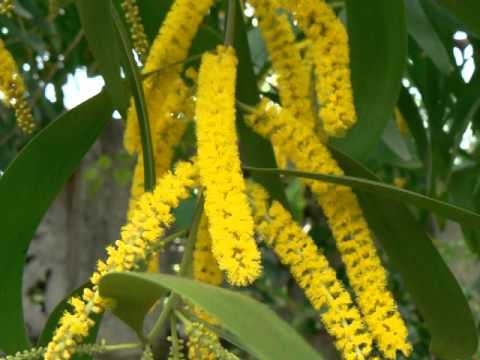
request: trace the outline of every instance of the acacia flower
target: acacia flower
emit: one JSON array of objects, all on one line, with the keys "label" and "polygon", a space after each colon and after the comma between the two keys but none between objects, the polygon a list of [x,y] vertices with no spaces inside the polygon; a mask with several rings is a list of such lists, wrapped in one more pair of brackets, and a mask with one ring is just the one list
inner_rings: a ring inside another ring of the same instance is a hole
[{"label": "acacia flower", "polygon": [[[350,188],[307,179],[305,182],[311,189],[325,214],[346,268],[349,281],[357,296],[357,302],[372,335],[386,358],[394,359],[398,350],[408,356],[412,348],[407,339],[408,333],[394,300],[387,288],[386,272],[377,253],[372,236],[357,199]],[[247,121],[257,132],[271,140],[274,145],[282,149],[299,170],[343,176],[343,172],[331,155],[329,151],[312,131],[297,121],[285,110],[270,106],[263,100],[256,113],[247,117]]]},{"label": "acacia flower", "polygon": [[311,99],[311,80],[310,67],[307,63],[303,61],[300,50],[295,41],[295,36],[286,14],[278,14],[277,2],[274,0],[249,0],[255,9],[255,14],[258,18],[260,30],[265,41],[271,60],[273,69],[278,78],[278,89],[282,105],[287,109],[298,119],[302,121],[309,126],[314,126],[314,114]]},{"label": "acacia flower", "polygon": [[249,187],[258,233],[273,250],[283,265],[287,266],[298,284],[304,291],[306,296],[314,308],[321,313],[321,318],[327,330],[335,339],[335,344],[344,359],[368,359],[372,348],[372,338],[363,321],[359,311],[341,282],[336,277],[336,273],[330,266],[325,256],[320,252],[315,243],[292,218],[280,203],[276,201],[269,207],[267,203],[269,194],[260,186],[252,183]]},{"label": "acacia flower", "polygon": [[[144,89],[152,129],[155,127],[155,119],[151,117],[161,110],[164,102],[171,89],[172,84],[178,79],[182,67],[181,63],[186,58],[193,39],[197,32],[199,26],[214,0],[175,0],[172,5],[163,22],[158,34],[151,47],[144,68],[145,73],[157,71],[156,75],[149,76],[144,82]],[[128,152],[133,153],[140,149],[140,142],[138,122],[133,100],[128,113],[126,132],[124,136],[124,145]]]},{"label": "acacia flower", "polygon": [[6,105],[13,108],[15,112],[18,126],[25,134],[30,134],[34,131],[35,126],[31,111],[25,96],[25,86],[14,59],[11,53],[6,48],[3,41],[0,38],[0,90],[5,96],[4,101]]},{"label": "acacia flower", "polygon": [[233,48],[219,47],[217,54],[207,53],[203,56],[198,81],[198,96],[196,108],[198,159],[198,165],[201,182],[205,189],[205,211],[208,218],[210,232],[212,240],[212,250],[221,270],[227,272],[227,280],[234,285],[247,285],[254,281],[261,273],[260,254],[254,239],[254,224],[245,191],[245,184],[241,169],[235,123],[235,86],[237,61]]},{"label": "acacia flower", "polygon": [[13,0],[1,0],[0,3],[0,14],[10,16],[12,13],[14,9],[14,4]]},{"label": "acacia flower", "polygon": [[203,214],[197,234],[193,256],[193,277],[198,281],[217,286],[221,285],[223,281],[223,275],[212,253],[212,242],[209,231],[207,217]]},{"label": "acacia flower", "polygon": [[143,194],[137,202],[130,219],[121,231],[121,238],[107,248],[107,261],[98,261],[96,272],[89,278],[94,286],[85,289],[81,297],[72,298],[70,302],[74,310],[65,312],[51,342],[48,345],[44,360],[70,359],[76,348],[88,334],[94,323],[90,316],[94,313],[102,313],[109,304],[107,300],[100,297],[98,289],[98,284],[102,276],[110,272],[135,270],[138,266],[148,260],[148,256],[164,234],[166,230],[175,220],[171,210],[179,205],[180,201],[189,197],[191,188],[195,185],[197,174],[195,166],[188,162],[181,162],[177,166],[174,173],[169,172],[160,179],[157,186],[153,192]]},{"label": "acacia flower", "polygon": [[293,12],[300,27],[311,42],[310,57],[314,63],[316,80],[316,90],[319,103],[319,113],[324,132],[329,136],[343,136],[347,130],[356,123],[356,115],[350,73],[350,57],[347,31],[334,12],[324,0],[302,0],[290,1],[286,0],[282,2],[285,6]]},{"label": "acacia flower", "polygon": [[124,11],[126,22],[130,26],[130,30],[133,46],[135,50],[138,54],[141,60],[144,61],[147,54],[149,44],[144,28],[136,0],[123,0],[121,4]]}]

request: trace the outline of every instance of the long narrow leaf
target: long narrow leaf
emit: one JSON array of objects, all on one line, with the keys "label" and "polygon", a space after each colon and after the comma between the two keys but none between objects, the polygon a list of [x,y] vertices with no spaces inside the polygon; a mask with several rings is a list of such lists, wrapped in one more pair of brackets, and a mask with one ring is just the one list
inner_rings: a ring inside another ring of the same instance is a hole
[{"label": "long narrow leaf", "polygon": [[474,227],[480,227],[480,215],[469,210],[444,202],[407,190],[399,188],[377,181],[362,178],[347,176],[339,176],[301,171],[291,170],[258,168],[250,167],[244,167],[244,169],[255,173],[272,173],[281,175],[305,178],[348,186],[360,190],[375,194],[382,197],[412,205],[431,211],[445,217],[456,221],[462,224]]},{"label": "long narrow leaf", "polygon": [[347,21],[350,44],[352,82],[358,118],[356,126],[348,132],[347,137],[331,142],[355,158],[364,158],[378,143],[387,122],[393,115],[407,58],[407,34],[403,0],[370,0],[367,6],[363,1],[354,0],[347,0]]},{"label": "long narrow leaf", "polygon": [[124,66],[125,74],[130,85],[135,104],[139,125],[142,147],[144,166],[145,191],[153,191],[155,184],[155,166],[152,141],[148,114],[148,110],[146,105],[141,77],[139,73],[138,68],[133,57],[129,38],[123,24],[118,15],[116,10],[112,5],[111,10],[111,15],[117,36],[117,40],[120,44],[121,61]]},{"label": "long narrow leaf", "polygon": [[2,231],[0,237],[0,305],[0,349],[8,353],[12,353],[27,348],[29,344],[25,330],[22,303],[22,275],[26,254],[31,240],[43,216],[79,163],[111,118],[113,107],[107,94],[103,92],[63,115],[39,133],[22,151],[0,179],[0,227]]}]

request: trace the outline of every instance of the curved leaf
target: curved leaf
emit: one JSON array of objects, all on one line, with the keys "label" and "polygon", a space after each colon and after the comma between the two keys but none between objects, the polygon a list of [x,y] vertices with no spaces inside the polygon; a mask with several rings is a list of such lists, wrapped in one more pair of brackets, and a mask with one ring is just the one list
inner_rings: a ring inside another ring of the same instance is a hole
[{"label": "curved leaf", "polygon": [[387,122],[392,116],[399,92],[407,54],[407,34],[403,0],[371,0],[366,7],[364,2],[356,0],[347,0],[347,21],[350,44],[352,82],[356,107],[358,118],[357,123],[349,132],[345,138],[332,140],[333,144],[356,158],[364,158],[378,143]]},{"label": "curved leaf", "polygon": [[82,25],[90,48],[98,64],[99,69],[105,80],[107,91],[113,102],[120,112],[124,113],[128,105],[129,98],[124,86],[122,86],[121,72],[120,51],[119,44],[115,34],[113,21],[110,15],[111,9],[111,0],[76,0],[76,4]]},{"label": "curved leaf", "polygon": [[414,38],[417,43],[426,53],[441,72],[446,75],[453,71],[453,67],[446,49],[442,41],[436,32],[425,12],[421,4],[418,0],[405,0],[406,15],[408,33]]},{"label": "curved leaf", "polygon": [[[432,338],[430,348],[433,353],[443,358],[451,360],[458,359],[470,359],[477,348],[478,343],[476,327],[471,311],[459,285],[433,244],[431,240],[406,207],[402,204],[384,200],[380,194],[357,192],[361,204],[369,224],[388,256],[390,263],[400,274],[404,284],[425,321]],[[346,155],[334,149],[335,156],[343,168],[349,175],[365,178],[374,181],[378,180],[370,171]]]},{"label": "curved leaf", "polygon": [[[76,296],[80,296],[85,288],[91,285],[90,283],[86,283],[73,291],[66,297],[54,308],[49,317],[43,329],[38,341],[37,346],[42,347],[48,346],[49,341],[53,338],[54,332],[58,325],[58,323],[64,312],[72,309],[68,302],[72,297]],[[91,329],[89,335],[85,339],[85,343],[95,343],[98,332],[100,325],[101,315],[94,315],[95,326]],[[74,354],[71,360],[88,360],[93,358],[88,355],[78,355]]]},{"label": "curved leaf", "polygon": [[266,306],[250,298],[232,291],[179,277],[159,274],[133,273],[112,273],[103,277],[100,283],[100,292],[102,296],[114,298],[119,301],[135,302],[142,298],[157,299],[164,294],[164,290],[168,289],[180,295],[184,298],[201,307],[218,319],[224,328],[233,334],[236,339],[256,358],[268,360],[273,359],[279,360],[304,359],[321,359],[320,355],[315,352],[298,334]]},{"label": "curved leaf", "polygon": [[122,22],[119,17],[116,10],[112,5],[111,10],[111,16],[119,44],[121,62],[124,66],[125,73],[131,89],[135,104],[140,132],[144,165],[144,180],[145,191],[153,191],[156,179],[155,172],[155,165],[152,140],[147,106],[145,101],[142,80],[132,54],[132,47],[127,33]]},{"label": "curved leaf", "polygon": [[57,195],[105,126],[111,118],[113,107],[107,94],[103,92],[61,116],[40,132],[33,139],[22,151],[0,179],[0,226],[1,230],[0,241],[0,307],[0,348],[9,354],[27,348],[29,344],[25,330],[22,306],[22,276],[25,257],[31,240],[43,216]]},{"label": "curved leaf", "polygon": [[339,176],[308,172],[292,170],[258,168],[250,167],[244,167],[244,169],[253,172],[270,173],[319,180],[331,183],[348,186],[360,190],[375,194],[383,198],[391,199],[396,201],[414,205],[420,208],[426,209],[445,217],[456,221],[464,225],[475,227],[480,227],[480,215],[472,211],[413,192],[377,181],[362,178],[347,176]]}]

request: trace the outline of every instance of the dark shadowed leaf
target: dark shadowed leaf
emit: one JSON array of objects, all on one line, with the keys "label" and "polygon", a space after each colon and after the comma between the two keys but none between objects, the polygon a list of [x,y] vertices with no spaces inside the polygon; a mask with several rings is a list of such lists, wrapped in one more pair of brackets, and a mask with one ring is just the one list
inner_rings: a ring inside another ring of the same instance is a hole
[{"label": "dark shadowed leaf", "polygon": [[378,143],[388,120],[392,117],[399,92],[407,55],[407,34],[403,0],[393,0],[389,1],[379,0],[370,1],[368,5],[358,0],[347,0],[347,19],[350,47],[352,81],[356,107],[358,117],[357,124],[347,134],[345,138],[332,140],[333,144],[356,158],[364,158]]},{"label": "dark shadowed leaf", "polygon": [[22,306],[22,276],[25,259],[29,244],[43,216],[55,198],[110,119],[113,107],[107,93],[103,92],[63,115],[37,134],[33,139],[22,151],[0,179],[0,212],[2,216],[0,220],[1,233],[0,238],[0,305],[0,349],[10,353],[27,348],[29,344],[25,330]]}]

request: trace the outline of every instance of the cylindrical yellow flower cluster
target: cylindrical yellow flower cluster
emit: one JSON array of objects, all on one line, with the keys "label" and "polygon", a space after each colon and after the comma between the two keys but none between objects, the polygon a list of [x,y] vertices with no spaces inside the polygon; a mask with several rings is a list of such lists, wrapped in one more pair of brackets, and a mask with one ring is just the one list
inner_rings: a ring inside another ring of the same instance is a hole
[{"label": "cylindrical yellow flower cluster", "polygon": [[130,31],[132,39],[133,46],[135,50],[138,54],[141,60],[144,61],[148,51],[148,42],[136,0],[123,0],[121,4],[124,11],[125,17],[127,23],[130,27]]},{"label": "cylindrical yellow flower cluster", "polygon": [[277,14],[277,2],[274,0],[252,0],[251,3],[255,9],[255,14],[258,18],[259,22],[259,27],[266,44],[271,60],[273,69],[278,78],[278,89],[282,106],[289,110],[297,119],[302,121],[309,126],[314,126],[314,115],[311,98],[311,80],[310,67],[303,60],[299,48],[295,42],[295,37],[293,31],[286,14]]},{"label": "cylindrical yellow flower cluster", "polygon": [[[386,274],[376,250],[371,234],[355,195],[350,188],[309,180],[304,182],[310,186],[325,214],[346,267],[348,278],[357,296],[357,301],[372,334],[379,348],[387,358],[394,359],[398,350],[408,355],[412,349],[407,340],[407,330],[391,294],[387,289]],[[325,174],[343,175],[342,171],[327,149],[310,129],[294,119],[286,110],[271,107],[263,100],[255,114],[247,117],[247,121],[257,132],[271,140],[274,145],[280,147],[290,158],[298,169]]]},{"label": "cylindrical yellow flower cluster", "polygon": [[196,166],[188,162],[178,163],[174,173],[168,173],[160,179],[153,193],[144,193],[137,202],[130,220],[121,230],[121,239],[107,249],[108,257],[106,262],[99,261],[97,265],[97,271],[91,276],[92,288],[85,289],[81,298],[72,298],[73,310],[64,314],[52,340],[48,345],[44,360],[70,359],[75,350],[77,344],[83,341],[94,323],[91,319],[91,314],[102,312],[108,304],[105,300],[100,297],[98,290],[98,284],[102,276],[109,272],[134,270],[137,266],[146,261],[153,248],[164,234],[166,230],[173,222],[174,218],[171,212],[173,208],[177,207],[180,201],[189,197],[191,188],[196,184],[197,176]]},{"label": "cylindrical yellow flower cluster", "polygon": [[188,338],[188,344],[189,348],[188,357],[191,360],[240,360],[237,356],[223,348],[217,336],[212,332],[206,328],[203,324],[194,322],[185,322],[185,331]]},{"label": "cylindrical yellow flower cluster", "polygon": [[25,86],[14,59],[10,52],[6,48],[3,41],[0,38],[0,91],[4,94],[5,98],[4,101],[7,106],[13,107],[15,112],[18,126],[25,134],[30,134],[34,131],[35,126],[31,111],[25,96]]},{"label": "cylindrical yellow flower cluster", "polygon": [[[212,252],[212,244],[207,217],[203,214],[198,228],[193,256],[193,278],[201,282],[217,286],[221,285],[223,281],[223,274],[219,268]],[[188,343],[188,351],[189,359],[218,359],[209,347],[202,343],[191,339]],[[193,312],[196,317],[210,324],[216,325],[218,322],[211,316],[198,306],[193,306]],[[213,332],[205,328],[200,328],[199,332],[205,332],[204,336],[209,338],[218,342],[218,336]]]},{"label": "cylindrical yellow flower cluster", "polygon": [[203,214],[197,234],[193,256],[193,277],[197,280],[209,284],[218,286],[222,284],[223,280],[223,275],[212,253],[212,242],[209,230],[207,217]]},{"label": "cylindrical yellow flower cluster", "polygon": [[12,13],[14,9],[14,1],[12,0],[1,0],[0,5],[0,14],[10,16]]},{"label": "cylindrical yellow flower cluster", "polygon": [[219,47],[217,54],[206,53],[203,57],[199,75],[196,111],[199,172],[202,184],[205,188],[205,211],[208,217],[210,233],[212,238],[212,250],[221,270],[227,272],[227,280],[234,285],[247,285],[254,281],[261,274],[260,254],[254,239],[254,224],[245,191],[245,184],[240,163],[235,122],[235,87],[237,60],[233,48]]},{"label": "cylindrical yellow flower cluster", "polygon": [[[154,114],[161,109],[173,83],[178,79],[182,64],[171,66],[180,62],[186,58],[192,41],[202,20],[207,13],[214,0],[175,0],[162,25],[159,32],[150,49],[144,69],[145,73],[164,69],[156,75],[151,75],[144,81],[145,95],[149,100],[147,105],[149,114]],[[138,123],[133,103],[129,110],[124,140],[125,148],[131,153],[138,151],[140,147],[140,141]],[[153,128],[155,127],[154,120],[150,119]]]},{"label": "cylindrical yellow flower cluster", "polygon": [[353,93],[350,74],[350,65],[348,35],[344,26],[324,0],[302,0],[290,1],[286,0],[282,2],[288,9],[292,10],[301,28],[307,37],[311,40],[310,57],[314,62],[316,78],[316,90],[320,108],[319,113],[324,132],[329,136],[341,136],[356,123],[356,112],[353,97]]},{"label": "cylindrical yellow flower cluster", "polygon": [[306,296],[316,310],[321,312],[321,318],[327,330],[335,339],[336,346],[344,359],[352,360],[369,359],[369,355],[372,349],[372,338],[366,327],[356,306],[353,302],[350,295],[336,277],[336,273],[330,266],[327,259],[319,250],[314,242],[293,219],[280,203],[275,200],[269,209],[267,203],[268,197],[266,192],[258,185],[254,185],[251,193],[257,226],[257,231],[265,240],[279,258],[282,264],[288,266],[295,280],[304,291]]}]

